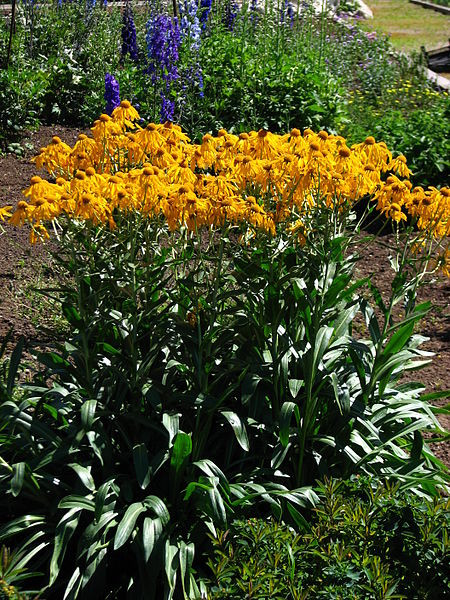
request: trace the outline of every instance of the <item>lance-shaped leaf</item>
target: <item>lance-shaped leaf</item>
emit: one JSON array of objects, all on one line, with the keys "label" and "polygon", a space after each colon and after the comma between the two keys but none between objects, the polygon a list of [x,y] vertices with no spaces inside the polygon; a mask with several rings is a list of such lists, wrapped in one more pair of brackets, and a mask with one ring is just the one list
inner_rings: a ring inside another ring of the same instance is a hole
[{"label": "lance-shaped leaf", "polygon": [[142,489],[146,489],[150,482],[152,470],[149,464],[148,453],[146,446],[144,443],[134,446],[133,451],[133,459],[137,480],[139,485]]},{"label": "lance-shaped leaf", "polygon": [[163,532],[163,527],[162,522],[160,518],[153,519],[149,517],[144,518],[142,538],[143,537],[144,558],[147,563],[157,543]]},{"label": "lance-shaped leaf", "polygon": [[56,528],[55,533],[54,549],[50,564],[50,580],[49,585],[51,586],[58,577],[67,547],[70,540],[74,533],[80,519],[81,513],[77,508],[73,508],[67,512],[59,522]]},{"label": "lance-shaped leaf", "polygon": [[289,433],[291,422],[292,414],[294,413],[296,418],[297,426],[298,428],[300,421],[300,414],[299,410],[298,405],[293,402],[288,402],[283,403],[280,413],[280,421],[279,419],[280,427],[279,436],[282,446],[286,447],[289,441]]},{"label": "lance-shaped leaf", "polygon": [[14,463],[12,467],[13,469],[13,476],[11,482],[11,492],[14,497],[18,496],[23,486],[25,473],[25,468],[26,466],[24,462]]},{"label": "lance-shaped leaf", "polygon": [[237,414],[231,411],[221,411],[221,414],[224,416],[231,426],[235,434],[237,440],[239,444],[245,451],[249,451],[249,444],[247,432],[244,424],[241,420]]},{"label": "lance-shaped leaf", "polygon": [[125,544],[133,531],[137,519],[141,513],[145,511],[145,506],[140,502],[136,502],[129,506],[117,528],[116,534],[114,540],[114,549],[116,550]]},{"label": "lance-shaped leaf", "polygon": [[171,466],[177,471],[181,468],[185,461],[187,457],[191,454],[192,450],[192,441],[191,436],[183,432],[178,432],[175,436],[172,449],[171,450]]}]

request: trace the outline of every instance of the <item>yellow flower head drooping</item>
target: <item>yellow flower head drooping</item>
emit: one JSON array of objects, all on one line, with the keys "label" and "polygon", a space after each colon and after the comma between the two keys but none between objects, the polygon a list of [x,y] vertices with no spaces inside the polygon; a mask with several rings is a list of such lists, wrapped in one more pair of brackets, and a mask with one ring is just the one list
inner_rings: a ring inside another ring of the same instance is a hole
[{"label": "yellow flower head drooping", "polygon": [[143,154],[150,156],[154,154],[158,149],[163,147],[165,143],[165,139],[161,133],[158,126],[153,123],[149,123],[147,126],[141,129],[134,134],[134,139],[140,146]]},{"label": "yellow flower head drooping", "polygon": [[388,165],[391,160],[392,162],[392,154],[387,148],[385,142],[376,142],[373,136],[368,136],[362,143],[354,145],[352,148],[357,156],[365,157],[365,160],[371,163],[378,169],[382,171],[388,170]]},{"label": "yellow flower head drooping", "polygon": [[174,141],[179,144],[187,144],[190,142],[190,138],[182,131],[181,127],[167,120],[164,124],[158,125],[158,129],[161,134],[166,140],[170,140]]},{"label": "yellow flower head drooping", "polygon": [[277,157],[281,150],[281,141],[280,136],[277,136],[266,130],[261,129],[256,133],[255,131],[251,137],[251,145],[249,149],[249,153],[253,158],[262,159],[273,159]]},{"label": "yellow flower head drooping", "polygon": [[140,117],[137,111],[131,104],[128,100],[123,100],[118,107],[113,110],[111,117],[113,121],[127,127],[133,127],[134,122],[139,121]]},{"label": "yellow flower head drooping", "polygon": [[30,221],[33,208],[25,201],[19,201],[16,209],[10,218],[9,223],[16,226],[22,226],[26,222]]},{"label": "yellow flower head drooping", "polygon": [[0,208],[0,219],[8,218],[15,225],[32,224],[32,241],[47,238],[45,224],[59,218],[89,221],[94,225],[115,228],[118,214],[139,213],[143,218],[166,224],[171,231],[181,228],[196,232],[201,227],[220,227],[227,223],[240,228],[243,240],[249,241],[259,230],[270,236],[285,230],[297,244],[305,244],[311,232],[308,225],[312,212],[331,209],[341,212],[351,209],[357,201],[369,196],[385,217],[399,223],[412,216],[418,228],[440,239],[450,235],[450,193],[448,188],[413,188],[408,179],[411,173],[403,156],[394,158],[386,145],[369,136],[361,143],[350,147],[342,136],[307,129],[302,133],[296,127],[284,135],[277,135],[263,129],[233,135],[221,129],[216,136],[206,133],[199,144],[191,144],[189,137],[174,123],[138,125],[139,115],[128,101],[123,101],[111,116],[101,115],[91,129],[92,135],[81,134],[72,149],[55,136],[34,160],[37,167],[46,169],[56,180],[54,184],[35,175],[24,193],[29,202],[21,201],[13,213],[10,207]]},{"label": "yellow flower head drooping", "polygon": [[37,167],[40,168],[45,167],[51,175],[57,175],[66,171],[69,165],[72,149],[59,138],[59,136],[53,136],[51,143],[46,147],[41,149],[40,154],[31,160],[35,162]]},{"label": "yellow flower head drooping", "polygon": [[114,121],[110,116],[106,114],[102,114],[91,129],[95,141],[102,143],[109,139],[111,135],[117,134],[121,134],[124,129],[124,124],[120,121]]},{"label": "yellow flower head drooping", "polygon": [[12,215],[10,211],[12,210],[12,206],[8,205],[9,206],[0,207],[0,220],[4,222],[5,222],[6,219],[11,217]]},{"label": "yellow flower head drooping", "polygon": [[409,178],[412,172],[407,166],[406,159],[403,155],[399,155],[399,156],[390,161],[388,165],[387,164],[387,169],[396,173],[400,177]]}]

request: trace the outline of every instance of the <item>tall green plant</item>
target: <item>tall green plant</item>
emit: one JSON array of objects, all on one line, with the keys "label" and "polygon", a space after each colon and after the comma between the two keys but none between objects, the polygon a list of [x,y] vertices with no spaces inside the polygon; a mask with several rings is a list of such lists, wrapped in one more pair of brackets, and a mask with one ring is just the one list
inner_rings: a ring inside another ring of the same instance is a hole
[{"label": "tall green plant", "polygon": [[[442,431],[419,386],[397,383],[403,370],[416,367],[415,359],[423,357],[412,329],[427,307],[414,305],[414,287],[405,276],[407,250],[399,258],[392,299],[379,324],[370,303],[357,292],[368,282],[354,282],[351,275],[356,256],[348,256],[350,241],[346,211],[332,210],[319,198],[307,218],[309,233],[297,245],[292,233],[282,225],[275,236],[259,233],[253,237],[226,224],[222,230],[168,231],[163,223],[130,213],[116,214],[117,228],[111,231],[70,220],[58,255],[66,280],[73,282],[62,290],[62,310],[74,333],[65,344],[37,357],[43,369],[18,397],[14,392],[15,370],[8,377],[0,408],[0,421],[4,444],[0,485],[5,524],[0,530],[0,542],[12,540],[22,554],[47,575],[39,582],[48,598],[92,598],[114,596],[138,598],[197,598],[202,591],[200,574],[210,547],[208,534],[226,528],[231,518],[271,514],[300,526],[304,521],[304,507],[313,505],[317,498],[310,486],[321,475],[377,474],[426,495],[436,495],[446,484],[446,476],[422,439],[422,430]],[[355,339],[351,325],[358,311],[366,317],[370,339]],[[408,302],[405,317],[394,324],[391,309],[404,296]]]}]

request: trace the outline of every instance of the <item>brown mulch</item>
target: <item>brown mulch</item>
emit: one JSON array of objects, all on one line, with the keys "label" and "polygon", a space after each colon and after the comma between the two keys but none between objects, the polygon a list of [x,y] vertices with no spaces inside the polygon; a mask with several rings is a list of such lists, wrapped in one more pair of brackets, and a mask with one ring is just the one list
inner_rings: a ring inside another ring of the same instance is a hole
[{"label": "brown mulch", "polygon": [[[2,223],[6,232],[0,234],[0,344],[12,328],[15,338],[21,335],[25,336],[27,348],[51,346],[52,342],[64,338],[64,332],[52,317],[52,310],[34,289],[51,285],[53,275],[48,245],[30,246],[26,228],[18,229]],[[421,370],[413,373],[409,378],[424,384],[427,392],[436,392],[450,389],[450,279],[438,278],[422,287],[419,293],[419,301],[431,300],[432,308],[416,332],[430,338],[421,348],[435,353],[432,363]],[[80,130],[57,126],[41,127],[39,131],[31,133],[25,141],[30,147],[22,159],[12,154],[0,157],[0,207],[8,204],[15,205],[23,198],[22,190],[28,186],[30,178],[36,173],[36,169],[29,159],[39,151],[40,147],[48,144],[53,135],[58,135],[67,143],[73,145]],[[364,252],[364,258],[358,263],[357,274],[362,277],[370,276],[383,295],[387,297],[392,279],[392,272],[388,258],[393,236],[386,235],[382,238],[380,246],[371,245]],[[433,451],[446,465],[450,466],[450,441],[439,444],[432,444]],[[440,415],[439,419],[446,430],[450,429],[450,419],[448,415]],[[434,403],[439,406],[447,405],[448,399],[441,399]]]}]

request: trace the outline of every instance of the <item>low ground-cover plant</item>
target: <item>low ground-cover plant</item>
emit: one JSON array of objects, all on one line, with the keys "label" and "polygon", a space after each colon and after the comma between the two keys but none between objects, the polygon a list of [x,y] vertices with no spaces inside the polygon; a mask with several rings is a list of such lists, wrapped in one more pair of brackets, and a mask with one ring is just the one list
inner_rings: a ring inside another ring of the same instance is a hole
[{"label": "low ground-cover plant", "polygon": [[[73,332],[66,343],[37,357],[43,367],[19,395],[14,395],[19,347],[5,373],[0,412],[3,449],[0,483],[4,523],[0,541],[17,547],[23,566],[43,572],[32,581],[48,598],[151,597],[198,597],[205,588],[202,579],[211,542],[208,534],[226,528],[230,519],[273,515],[301,528],[306,510],[318,501],[312,485],[322,475],[349,476],[355,472],[381,476],[421,495],[434,496],[446,486],[446,476],[423,440],[421,430],[442,431],[418,384],[399,384],[400,375],[426,358],[413,327],[428,308],[415,302],[415,290],[427,269],[448,268],[448,253],[417,248],[435,244],[449,233],[449,190],[411,189],[406,162],[370,137],[350,149],[343,138],[309,130],[277,136],[265,130],[235,135],[224,130],[195,144],[173,123],[138,127],[139,115],[126,100],[109,115],[102,115],[93,126],[93,138],[81,134],[73,149],[56,137],[34,160],[54,178],[52,183],[35,176],[10,220],[14,225],[31,224],[33,241],[47,237],[50,222],[60,237],[58,257],[68,283],[63,290],[62,310]],[[386,306],[370,282],[354,282],[351,225],[356,203],[371,197],[372,211],[400,226],[409,214],[418,228],[412,239],[402,242],[399,229],[392,297]],[[367,339],[354,337],[351,325],[358,312],[367,322]],[[379,312],[357,291],[367,284],[372,291]],[[404,300],[404,315],[394,318],[393,307]]]},{"label": "low ground-cover plant", "polygon": [[250,598],[297,599],[309,597],[319,598],[364,599],[413,598],[430,600],[441,597],[450,584],[447,569],[450,548],[448,543],[449,501],[437,498],[430,503],[410,494],[399,494],[396,486],[387,486],[365,478],[352,478],[350,482],[327,480],[318,487],[319,502],[300,532],[271,520],[251,519],[232,523],[229,529],[212,537],[214,546],[214,557],[209,560],[212,574],[208,582],[209,598],[223,598],[240,600],[244,596]]}]

